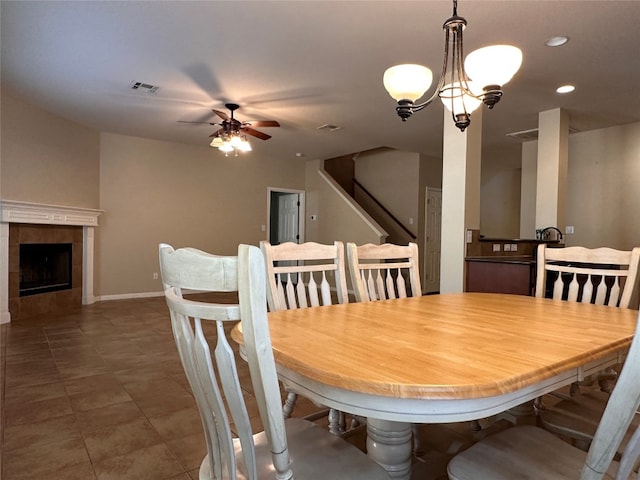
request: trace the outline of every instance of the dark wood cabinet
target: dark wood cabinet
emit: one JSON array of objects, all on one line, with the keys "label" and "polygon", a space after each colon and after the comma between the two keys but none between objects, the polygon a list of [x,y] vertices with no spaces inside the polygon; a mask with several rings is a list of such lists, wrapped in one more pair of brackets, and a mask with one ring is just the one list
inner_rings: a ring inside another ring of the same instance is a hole
[{"label": "dark wood cabinet", "polygon": [[467,258],[466,263],[466,291],[471,292],[502,293],[525,295],[533,295],[535,283],[535,262],[531,258],[497,257],[480,257],[476,258]]}]

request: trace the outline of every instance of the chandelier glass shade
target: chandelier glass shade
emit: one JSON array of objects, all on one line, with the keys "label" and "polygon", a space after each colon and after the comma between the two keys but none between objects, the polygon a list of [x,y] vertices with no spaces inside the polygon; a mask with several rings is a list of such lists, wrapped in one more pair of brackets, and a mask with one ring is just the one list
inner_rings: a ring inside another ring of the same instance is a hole
[{"label": "chandelier glass shade", "polygon": [[507,45],[495,45],[481,48],[470,53],[464,61],[463,52],[463,31],[467,23],[465,19],[457,15],[457,0],[453,0],[453,15],[442,25],[445,32],[445,50],[441,75],[433,94],[423,103],[415,104],[430,88],[434,76],[429,68],[414,64],[397,65],[386,70],[383,77],[383,83],[390,96],[397,101],[396,112],[404,122],[415,112],[421,110],[431,104],[435,98],[439,97],[450,112],[456,125],[462,132],[470,125],[470,114],[483,103],[492,109],[502,96],[502,88],[518,71],[522,62],[522,52],[518,47]]},{"label": "chandelier glass shade", "polygon": [[217,148],[227,156],[232,152],[236,157],[239,152],[248,152],[252,151],[251,145],[246,138],[246,136],[242,135],[238,132],[225,133],[218,135],[213,138],[210,144],[211,147]]}]

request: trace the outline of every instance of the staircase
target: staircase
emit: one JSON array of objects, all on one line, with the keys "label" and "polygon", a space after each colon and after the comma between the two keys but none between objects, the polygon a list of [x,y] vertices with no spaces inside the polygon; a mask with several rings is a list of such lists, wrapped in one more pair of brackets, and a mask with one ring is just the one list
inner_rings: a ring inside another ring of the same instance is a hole
[{"label": "staircase", "polygon": [[354,155],[350,154],[332,159],[325,160],[324,165],[325,170],[388,234],[386,242],[403,245],[417,241],[416,236],[398,219],[370,192],[354,177]]}]

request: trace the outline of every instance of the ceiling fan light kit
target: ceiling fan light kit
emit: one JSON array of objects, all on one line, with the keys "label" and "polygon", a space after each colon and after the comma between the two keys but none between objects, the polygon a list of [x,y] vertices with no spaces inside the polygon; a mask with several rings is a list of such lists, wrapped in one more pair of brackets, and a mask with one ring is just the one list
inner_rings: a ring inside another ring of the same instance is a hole
[{"label": "ceiling fan light kit", "polygon": [[383,83],[390,96],[397,101],[396,112],[404,122],[415,112],[421,110],[430,105],[437,96],[452,114],[456,127],[463,131],[469,126],[471,113],[483,103],[491,109],[499,102],[503,94],[502,88],[518,71],[522,62],[522,53],[519,48],[509,45],[496,45],[484,47],[471,52],[463,62],[463,31],[467,24],[465,19],[457,15],[457,0],[453,0],[453,15],[442,24],[445,31],[445,48],[442,72],[435,90],[429,99],[420,104],[415,104],[431,86],[433,75],[429,68],[414,64],[395,65],[386,70],[383,77]]},{"label": "ceiling fan light kit", "polygon": [[181,122],[184,123],[202,123],[212,125],[218,125],[222,127],[211,135],[212,139],[209,145],[214,148],[217,148],[227,156],[232,152],[237,157],[239,152],[248,152],[252,151],[251,145],[247,139],[247,134],[263,140],[268,140],[271,136],[260,131],[254,129],[253,126],[260,127],[279,127],[280,125],[277,121],[273,120],[247,121],[240,121],[234,117],[234,112],[241,107],[237,104],[232,103],[228,103],[224,105],[230,111],[230,115],[222,111],[213,109],[212,112],[222,119],[222,123],[208,122]]}]

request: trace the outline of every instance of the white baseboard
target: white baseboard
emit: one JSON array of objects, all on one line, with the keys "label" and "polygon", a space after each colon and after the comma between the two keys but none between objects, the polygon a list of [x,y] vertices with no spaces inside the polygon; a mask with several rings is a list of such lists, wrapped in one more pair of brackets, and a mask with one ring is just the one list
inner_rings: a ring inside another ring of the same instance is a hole
[{"label": "white baseboard", "polygon": [[163,296],[164,292],[160,291],[158,292],[148,292],[127,294],[107,295],[99,296],[95,297],[96,301],[106,301],[127,299],[144,298],[156,297]]}]

